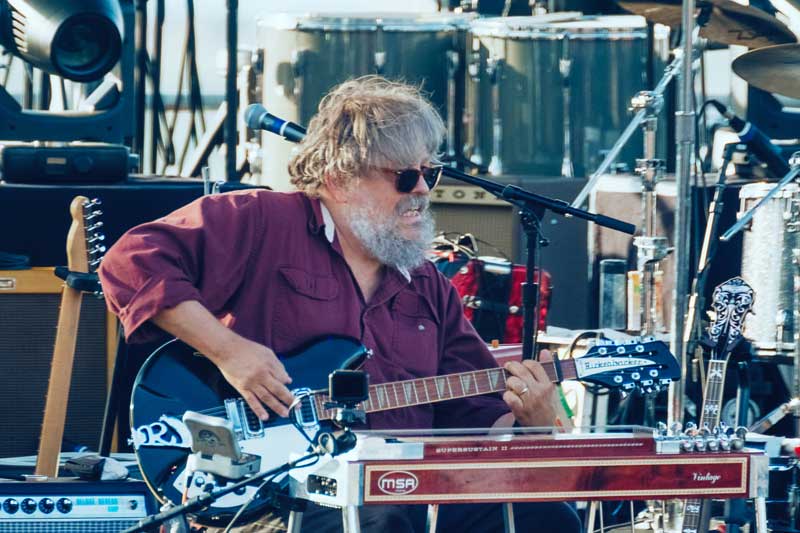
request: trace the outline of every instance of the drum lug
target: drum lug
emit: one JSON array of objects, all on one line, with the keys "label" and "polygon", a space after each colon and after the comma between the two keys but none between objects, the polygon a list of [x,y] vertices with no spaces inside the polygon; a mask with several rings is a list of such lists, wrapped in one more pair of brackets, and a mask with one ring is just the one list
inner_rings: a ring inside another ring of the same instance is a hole
[{"label": "drum lug", "polygon": [[303,77],[305,66],[305,51],[299,50],[294,50],[291,55],[291,68],[293,79],[291,90],[291,95],[296,98],[298,98],[302,95],[303,87]]},{"label": "drum lug", "polygon": [[382,52],[374,52],[374,62],[375,70],[377,74],[382,74],[386,63],[386,52],[380,51]]}]

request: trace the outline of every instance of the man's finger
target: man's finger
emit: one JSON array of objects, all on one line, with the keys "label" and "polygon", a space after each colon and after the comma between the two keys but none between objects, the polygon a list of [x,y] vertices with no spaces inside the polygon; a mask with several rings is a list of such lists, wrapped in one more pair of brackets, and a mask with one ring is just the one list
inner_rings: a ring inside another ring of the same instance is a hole
[{"label": "man's finger", "polygon": [[268,407],[279,416],[284,417],[288,417],[288,408],[270,391],[263,387],[258,395],[258,396],[262,403]]},{"label": "man's finger", "polygon": [[260,420],[264,421],[268,420],[269,416],[268,412],[264,408],[259,399],[253,394],[249,392],[245,391],[242,396],[253,411]]}]

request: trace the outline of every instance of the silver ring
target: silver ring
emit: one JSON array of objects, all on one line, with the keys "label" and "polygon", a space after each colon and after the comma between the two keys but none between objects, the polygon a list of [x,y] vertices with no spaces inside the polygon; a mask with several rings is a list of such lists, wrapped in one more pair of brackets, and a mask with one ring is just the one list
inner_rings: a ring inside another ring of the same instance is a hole
[{"label": "silver ring", "polygon": [[520,397],[528,392],[529,390],[528,386],[525,386],[518,394]]}]

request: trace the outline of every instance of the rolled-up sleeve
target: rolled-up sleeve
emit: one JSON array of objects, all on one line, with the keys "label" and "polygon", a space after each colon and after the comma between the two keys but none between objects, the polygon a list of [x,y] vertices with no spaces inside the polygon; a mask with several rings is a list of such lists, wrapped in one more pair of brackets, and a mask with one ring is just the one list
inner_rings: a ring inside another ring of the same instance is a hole
[{"label": "rolled-up sleeve", "polygon": [[263,233],[263,220],[256,197],[245,193],[231,193],[201,198],[161,219],[135,227],[122,236],[109,250],[102,262],[98,272],[109,309],[121,319],[128,342],[145,342],[162,334],[149,320],[161,311],[190,300],[198,301],[215,314],[220,314],[246,277],[245,272],[258,236]]},{"label": "rolled-up sleeve", "polygon": [[[444,375],[498,367],[497,363],[480,337],[464,315],[460,299],[456,291],[446,278],[439,276],[440,290],[444,292],[442,300],[444,306],[441,310],[443,318],[443,349],[439,367],[439,374]],[[500,392],[439,403],[435,407],[435,427],[444,428],[476,428],[491,427],[499,417],[510,411]]]}]

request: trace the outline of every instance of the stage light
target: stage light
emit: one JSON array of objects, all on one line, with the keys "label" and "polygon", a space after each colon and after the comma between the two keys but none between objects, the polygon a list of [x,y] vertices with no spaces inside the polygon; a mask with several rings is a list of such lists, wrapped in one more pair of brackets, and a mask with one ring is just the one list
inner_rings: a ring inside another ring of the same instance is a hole
[{"label": "stage light", "polygon": [[123,19],[119,0],[0,0],[0,43],[10,51],[42,70],[71,80],[83,82],[98,80],[111,70],[120,58],[123,34]]}]

